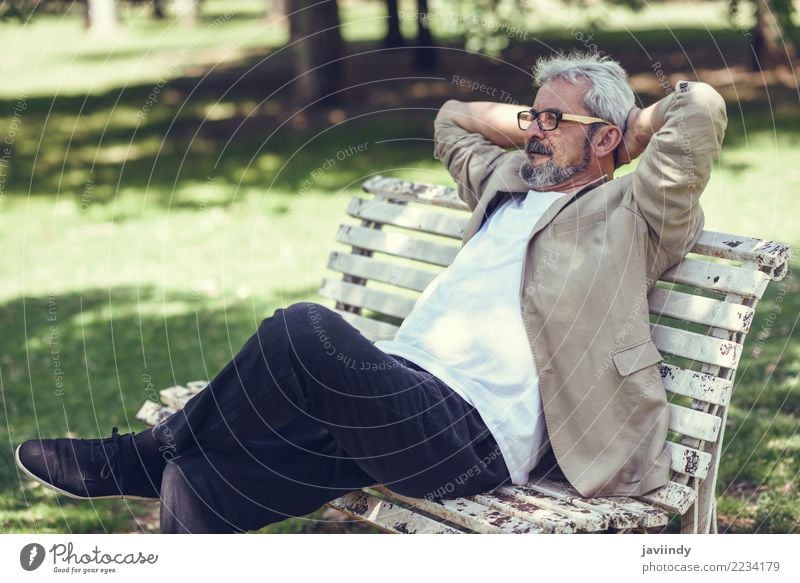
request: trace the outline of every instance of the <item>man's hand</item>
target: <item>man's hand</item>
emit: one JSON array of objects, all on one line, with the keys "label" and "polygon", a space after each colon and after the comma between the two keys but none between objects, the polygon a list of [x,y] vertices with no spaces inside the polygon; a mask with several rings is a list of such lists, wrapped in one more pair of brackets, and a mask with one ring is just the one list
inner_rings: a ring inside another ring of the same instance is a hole
[{"label": "man's hand", "polygon": [[615,169],[630,162],[643,153],[654,133],[658,131],[664,124],[664,111],[667,97],[643,109],[634,106],[628,113],[625,130],[620,143],[615,152]]},{"label": "man's hand", "polygon": [[642,110],[637,107],[633,107],[628,114],[624,132],[620,143],[615,152],[615,169],[630,162],[641,154],[646,147],[647,143],[641,143],[640,137],[636,135],[635,127]]},{"label": "man's hand", "polygon": [[492,102],[462,102],[455,100],[448,100],[441,108],[436,118],[440,120],[447,119],[469,133],[476,133],[481,135],[491,142],[503,148],[521,148],[525,146],[525,133],[519,129],[516,118],[517,112],[523,110],[524,106]]}]

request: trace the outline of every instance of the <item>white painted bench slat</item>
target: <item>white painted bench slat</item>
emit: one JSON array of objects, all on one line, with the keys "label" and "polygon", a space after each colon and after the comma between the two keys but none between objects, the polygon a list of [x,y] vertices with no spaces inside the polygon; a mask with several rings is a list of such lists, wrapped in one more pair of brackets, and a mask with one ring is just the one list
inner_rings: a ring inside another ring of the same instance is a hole
[{"label": "white painted bench slat", "polygon": [[717,261],[709,261],[690,258],[684,258],[681,263],[666,270],[660,277],[660,281],[690,286],[723,294],[734,294],[749,298],[761,298],[768,284],[771,280],[769,276],[761,271],[739,267]]},{"label": "white painted bench slat", "polygon": [[567,532],[593,531],[604,530],[608,528],[608,518],[602,514],[592,510],[577,507],[551,497],[531,492],[524,494],[517,491],[507,492],[499,488],[490,493],[469,497],[483,504],[509,513],[527,520],[536,522],[544,520],[550,520],[551,516],[558,517],[558,522],[553,523],[554,531]]},{"label": "white painted bench slat", "polygon": [[336,238],[337,242],[368,250],[420,261],[434,265],[445,266],[450,264],[457,254],[459,247],[425,240],[416,239],[408,235],[400,233],[391,233],[369,228],[349,225],[342,225],[337,232]]},{"label": "white painted bench slat", "polygon": [[201,390],[208,383],[204,381],[193,381],[186,386],[178,385],[162,390],[159,394],[162,401],[169,407],[176,410],[182,409],[191,397]]},{"label": "white painted bench slat", "polygon": [[415,299],[401,296],[355,284],[347,282],[325,278],[320,289],[320,295],[352,306],[362,307],[390,316],[401,318],[405,318],[413,307]]},{"label": "white painted bench slat", "polygon": [[676,472],[701,479],[703,479],[707,476],[712,460],[711,454],[684,445],[671,442],[667,442],[667,446],[670,452],[671,458],[671,469]]},{"label": "white painted bench slat", "polygon": [[653,288],[648,296],[648,301],[650,313],[660,316],[665,316],[689,322],[698,323],[731,331],[745,333],[749,330],[753,315],[752,308],[739,304],[724,302],[711,298],[693,295],[678,291]]},{"label": "white painted bench slat", "polygon": [[[493,509],[500,511],[504,514],[517,517],[527,522],[541,526],[545,532],[550,533],[568,534],[578,532],[578,527],[573,519],[545,508],[540,507],[529,502],[500,493],[467,496],[466,498]],[[602,522],[597,521],[593,524],[590,520],[583,523],[584,530],[591,531],[600,530]]]},{"label": "white painted bench slat", "polygon": [[735,342],[724,340],[685,330],[672,328],[659,324],[651,324],[651,333],[653,341],[661,352],[683,357],[726,368],[735,368],[741,355],[742,346]]},{"label": "white painted bench slat", "polygon": [[711,404],[727,406],[730,400],[732,383],[730,380],[721,378],[707,373],[685,369],[662,361],[659,366],[663,383],[667,391]]},{"label": "white painted bench slat", "polygon": [[439,207],[468,211],[468,206],[459,198],[455,188],[437,185],[418,183],[380,176],[374,176],[363,183],[362,187],[365,192],[397,200],[404,200],[418,202],[423,202]]},{"label": "white painted bench slat", "polygon": [[374,342],[381,340],[389,340],[393,339],[399,328],[395,325],[364,317],[363,316],[342,310],[333,309],[338,313],[347,321],[356,328],[366,337]]},{"label": "white painted bench slat", "polygon": [[357,197],[352,199],[347,209],[347,214],[353,217],[377,223],[396,226],[422,232],[460,240],[468,221],[465,217],[433,212],[427,209],[398,204],[394,204],[379,200],[369,200]]},{"label": "white painted bench slat", "polygon": [[538,493],[547,495],[578,507],[600,512],[609,518],[610,526],[614,528],[652,528],[665,525],[668,521],[668,515],[662,509],[653,507],[628,497],[606,497],[584,498],[568,483],[537,477],[525,486],[503,486],[500,490],[504,492],[515,491]]},{"label": "white painted bench slat", "polygon": [[144,403],[136,413],[136,418],[149,425],[155,425],[161,422],[174,413],[175,413],[175,409],[163,406],[148,399]]},{"label": "white painted bench slat", "polygon": [[599,498],[605,502],[617,502],[623,505],[624,508],[629,509],[637,508],[642,511],[649,512],[652,508],[651,504],[659,507],[670,512],[677,512],[682,514],[689,508],[696,498],[696,494],[693,489],[678,483],[670,481],[666,485],[636,499],[627,497]]},{"label": "white painted bench slat", "polygon": [[358,519],[364,520],[388,532],[402,534],[464,534],[460,530],[441,522],[393,503],[371,495],[363,491],[354,491],[332,501],[328,505]]},{"label": "white painted bench slat", "polygon": [[669,429],[681,434],[710,442],[716,441],[721,425],[720,417],[671,403],[669,405]]},{"label": "white painted bench slat", "polygon": [[696,499],[696,491],[689,487],[672,481],[663,487],[655,490],[638,498],[679,514],[683,514],[689,509]]},{"label": "white painted bench slat", "polygon": [[545,528],[508,515],[494,509],[465,498],[432,500],[403,496],[381,486],[374,488],[392,499],[396,499],[418,508],[429,514],[441,517],[459,526],[465,527],[475,532],[484,533],[526,533],[530,534],[547,532]]},{"label": "white painted bench slat", "polygon": [[435,279],[436,273],[408,266],[389,263],[368,256],[344,253],[335,251],[330,254],[328,266],[331,270],[357,277],[397,286],[409,290],[421,292]]},{"label": "white painted bench slat", "polygon": [[[765,240],[719,232],[704,231],[701,236],[693,251],[704,255],[754,263],[759,266],[778,268],[785,267],[789,257],[789,247],[782,243],[769,240]],[[785,274],[785,268],[779,273],[775,273],[776,278],[782,278]]]}]

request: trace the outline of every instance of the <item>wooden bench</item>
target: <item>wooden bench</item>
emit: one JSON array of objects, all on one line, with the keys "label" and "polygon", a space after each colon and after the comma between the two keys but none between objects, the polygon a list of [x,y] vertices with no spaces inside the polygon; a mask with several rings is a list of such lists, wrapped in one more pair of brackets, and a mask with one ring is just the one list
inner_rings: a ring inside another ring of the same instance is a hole
[{"label": "wooden bench", "polygon": [[[716,533],[715,486],[729,403],[744,341],[752,323],[755,306],[770,281],[783,279],[788,267],[790,249],[781,243],[705,230],[695,248],[681,263],[665,272],[649,296],[652,337],[665,359],[659,366],[670,401],[669,445],[672,455],[670,483],[641,497],[582,498],[568,483],[535,474],[526,486],[504,486],[486,494],[450,500],[409,499],[378,485],[347,494],[328,505],[391,533],[504,533],[655,532],[665,526],[674,512],[681,515],[681,533]],[[350,249],[332,251],[327,266],[341,278],[324,278],[319,295],[335,302],[335,309],[372,341],[392,338],[420,293],[456,255],[470,212],[452,188],[376,176],[362,184],[367,196],[352,198],[346,213],[358,222],[340,226],[335,241]],[[164,408],[148,400],[136,416],[151,425],[180,407],[208,382],[196,381],[161,391]]]}]

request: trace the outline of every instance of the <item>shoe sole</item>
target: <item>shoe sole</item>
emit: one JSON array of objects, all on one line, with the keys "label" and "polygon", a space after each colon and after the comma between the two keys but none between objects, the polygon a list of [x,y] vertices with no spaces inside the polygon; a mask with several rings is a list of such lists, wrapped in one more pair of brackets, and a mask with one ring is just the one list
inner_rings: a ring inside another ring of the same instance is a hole
[{"label": "shoe sole", "polygon": [[27,477],[52,490],[60,494],[74,499],[83,500],[118,499],[134,500],[137,501],[146,501],[161,500],[157,497],[147,497],[128,495],[86,496],[79,496],[59,488],[37,476],[27,469],[21,461],[19,454],[21,444],[15,449],[15,458],[17,467],[23,471]]}]

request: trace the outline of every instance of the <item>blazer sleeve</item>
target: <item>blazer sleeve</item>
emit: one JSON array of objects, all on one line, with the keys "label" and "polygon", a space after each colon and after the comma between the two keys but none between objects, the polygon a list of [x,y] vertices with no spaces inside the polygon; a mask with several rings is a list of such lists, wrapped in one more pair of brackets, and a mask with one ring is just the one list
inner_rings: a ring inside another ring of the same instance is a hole
[{"label": "blazer sleeve", "polygon": [[709,180],[714,163],[719,154],[727,123],[727,117],[724,99],[710,86],[700,82],[679,81],[676,90],[668,96],[663,116],[664,124],[653,136],[633,173],[630,201],[634,208],[646,221],[655,256],[684,256],[702,232],[704,221],[699,199]]},{"label": "blazer sleeve", "polygon": [[434,157],[442,162],[457,185],[458,196],[473,210],[477,207],[482,192],[488,180],[502,162],[512,156],[505,149],[489,141],[481,134],[468,132],[448,119],[438,115],[434,122]]}]

